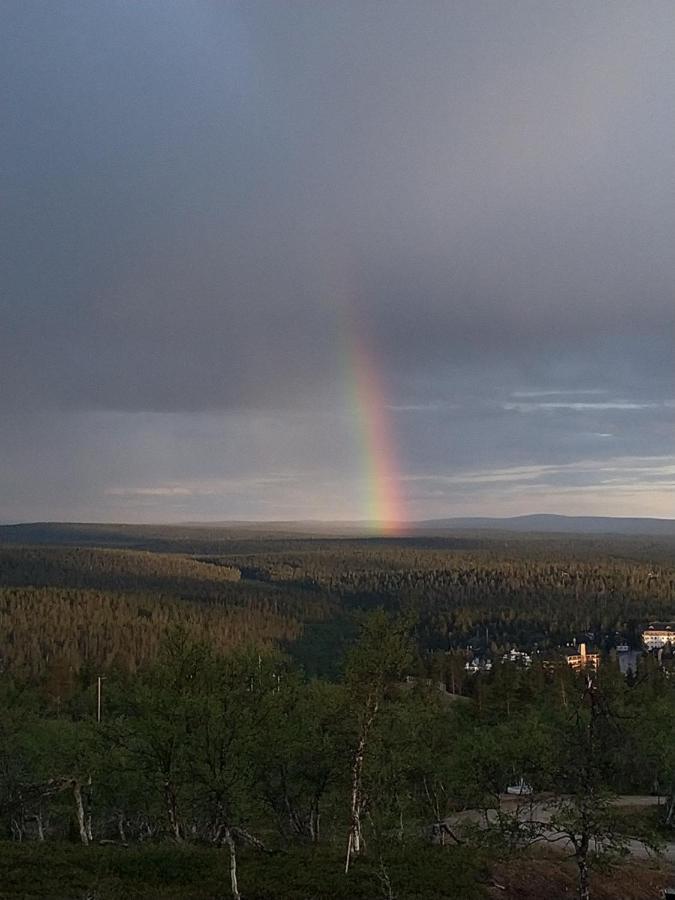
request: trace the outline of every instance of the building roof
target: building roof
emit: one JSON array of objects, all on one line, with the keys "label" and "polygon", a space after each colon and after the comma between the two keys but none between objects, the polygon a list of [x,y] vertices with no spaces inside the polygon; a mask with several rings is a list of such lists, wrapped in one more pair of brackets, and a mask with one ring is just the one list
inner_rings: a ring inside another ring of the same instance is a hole
[{"label": "building roof", "polygon": [[582,653],[581,648],[564,648],[563,652],[564,656],[568,658],[572,657],[573,658],[585,656],[586,657],[595,656],[599,656],[600,654],[598,650],[589,650],[587,647],[584,653]]}]

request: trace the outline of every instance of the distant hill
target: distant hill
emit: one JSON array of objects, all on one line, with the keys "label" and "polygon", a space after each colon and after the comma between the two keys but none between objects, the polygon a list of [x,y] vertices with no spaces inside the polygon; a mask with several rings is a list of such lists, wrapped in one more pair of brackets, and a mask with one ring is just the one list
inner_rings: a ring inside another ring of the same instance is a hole
[{"label": "distant hill", "polygon": [[173,525],[37,522],[4,525],[0,526],[0,544],[16,544],[69,545],[129,548],[171,552],[217,552],[217,547],[211,551],[204,549],[207,545],[246,539],[250,540],[296,538],[310,538],[323,533],[321,526],[312,527],[301,523],[231,523],[227,525],[220,523],[194,523]]},{"label": "distant hill", "polygon": [[[0,526],[0,544],[31,544],[101,546],[142,549],[167,552],[216,553],[222,549],[221,545],[238,541],[283,540],[378,539],[376,530],[362,522],[240,522],[186,523],[179,525],[135,525],[92,523],[25,523]],[[501,534],[578,535],[675,538],[675,519],[618,517],[570,516],[546,514],[533,514],[507,518],[485,517],[460,517],[410,522],[400,528],[399,539],[417,541],[424,538],[477,537],[482,541]]]},{"label": "distant hill", "polygon": [[415,523],[410,527],[419,532],[460,531],[490,530],[529,533],[601,534],[675,536],[675,519],[580,516],[568,516],[548,514],[533,514],[506,518],[471,517],[430,520]]}]

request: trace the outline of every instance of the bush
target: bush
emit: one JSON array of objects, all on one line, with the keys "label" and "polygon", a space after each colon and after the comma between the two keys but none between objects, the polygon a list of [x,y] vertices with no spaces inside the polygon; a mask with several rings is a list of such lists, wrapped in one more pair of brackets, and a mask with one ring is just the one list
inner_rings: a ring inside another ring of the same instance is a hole
[{"label": "bush", "polygon": [[[229,897],[229,858],[226,850],[165,843],[140,847],[78,847],[60,843],[5,843],[0,846],[0,897],[4,900],[82,900],[86,897],[104,900],[221,900]],[[241,852],[238,860],[240,889],[245,900],[374,900],[388,897],[386,882],[388,877],[395,900],[477,900],[485,896],[480,885],[484,868],[475,854],[462,848],[392,847],[383,861],[369,855],[356,861],[348,876],[344,876],[342,854],[329,847],[294,849],[288,853],[263,854],[252,851]]]}]

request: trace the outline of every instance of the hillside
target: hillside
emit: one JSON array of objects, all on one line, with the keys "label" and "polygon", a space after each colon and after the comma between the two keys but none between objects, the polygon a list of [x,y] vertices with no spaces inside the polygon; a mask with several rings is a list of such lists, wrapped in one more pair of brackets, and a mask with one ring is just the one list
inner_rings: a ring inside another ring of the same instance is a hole
[{"label": "hillside", "polygon": [[[622,640],[638,647],[641,627],[648,621],[675,615],[675,555],[670,538],[589,537],[515,534],[510,540],[485,534],[389,539],[336,539],[245,535],[224,529],[190,529],[119,526],[48,527],[49,544],[0,543],[0,634],[4,635],[4,664],[41,674],[57,657],[75,669],[123,664],[133,669],[155,656],[167,630],[179,624],[225,648],[244,643],[284,647],[312,673],[334,673],[361,613],[380,606],[392,613],[404,612],[416,617],[420,665],[431,666],[430,654],[476,650],[499,652],[513,648],[548,651],[581,637],[609,650]],[[24,526],[20,535],[31,536],[30,526]]]},{"label": "hillside", "polygon": [[544,533],[628,535],[632,536],[653,535],[675,537],[675,519],[589,516],[569,516],[546,514],[533,514],[506,518],[486,517],[470,517],[429,520],[414,523],[414,529],[423,532],[488,530],[501,532]]}]

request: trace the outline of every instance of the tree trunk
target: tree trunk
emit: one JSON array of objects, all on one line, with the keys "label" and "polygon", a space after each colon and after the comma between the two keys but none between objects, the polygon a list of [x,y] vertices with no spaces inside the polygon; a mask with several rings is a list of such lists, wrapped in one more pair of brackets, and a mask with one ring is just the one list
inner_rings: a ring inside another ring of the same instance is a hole
[{"label": "tree trunk", "polygon": [[369,697],[366,704],[366,716],[364,720],[352,767],[351,820],[345,865],[345,873],[348,873],[352,856],[359,855],[363,848],[363,841],[361,821],[361,817],[363,806],[363,792],[362,787],[364,758],[368,735],[378,709],[379,703],[373,698]]},{"label": "tree trunk", "polygon": [[82,842],[85,846],[89,844],[89,837],[87,831],[85,820],[85,814],[82,796],[81,786],[78,780],[73,780],[72,785],[80,837]]},{"label": "tree trunk", "polygon": [[230,856],[230,873],[231,891],[233,900],[241,900],[241,896],[238,889],[237,872],[236,847],[230,828],[229,827],[224,830],[224,840],[228,847]]},{"label": "tree trunk", "polygon": [[39,810],[33,817],[35,820],[39,842],[44,842],[45,839],[42,814],[42,810]]},{"label": "tree trunk", "polygon": [[120,839],[125,844],[127,840],[126,836],[124,820],[124,811],[118,811],[117,816],[117,822],[118,832]]},{"label": "tree trunk", "polygon": [[392,884],[388,869],[385,865],[381,857],[380,856],[379,873],[379,878],[382,888],[383,895],[386,900],[395,900]]},{"label": "tree trunk", "polygon": [[92,799],[92,780],[90,775],[87,781],[87,785],[85,794],[86,798],[86,829],[89,842],[93,842],[92,821],[92,814],[91,812],[93,804]]},{"label": "tree trunk", "polygon": [[579,900],[590,900],[590,884],[588,864],[588,853],[590,842],[590,838],[588,833],[582,832],[579,842],[575,846],[575,858],[577,863],[579,875],[578,888]]},{"label": "tree trunk", "polygon": [[320,820],[319,803],[318,798],[315,797],[312,803],[309,816],[309,828],[310,838],[312,843],[319,843],[320,837]]},{"label": "tree trunk", "polygon": [[[426,777],[424,777],[423,782],[424,787],[428,802],[432,808],[435,817],[438,836],[441,846],[445,846],[445,830],[437,795],[435,791],[430,791]],[[401,831],[402,829],[402,810],[401,812]],[[402,836],[400,840],[402,841]]]},{"label": "tree trunk", "polygon": [[288,825],[291,834],[304,838],[307,836],[309,828],[308,822],[301,817],[292,805],[286,792],[284,795],[284,804],[288,821]]},{"label": "tree trunk", "polygon": [[667,803],[668,803],[665,821],[666,826],[670,827],[673,823],[675,818],[675,784],[672,784],[670,790],[670,794]]},{"label": "tree trunk", "polygon": [[362,774],[365,745],[365,734],[361,734],[352,770],[351,820],[345,868],[345,872],[348,872],[352,855],[359,855],[362,848],[362,831],[361,822],[362,800]]},{"label": "tree trunk", "polygon": [[591,896],[590,891],[590,886],[588,866],[585,856],[577,856],[577,862],[579,873],[579,882],[578,886],[579,894],[579,900],[590,900]]},{"label": "tree trunk", "polygon": [[171,831],[174,838],[178,842],[182,841],[177,812],[177,798],[171,782],[167,781],[165,784],[165,796],[168,818]]}]

